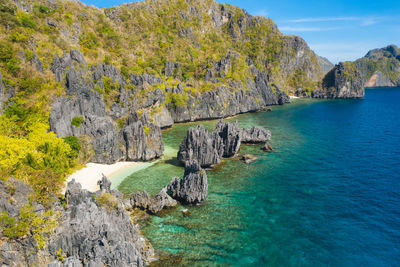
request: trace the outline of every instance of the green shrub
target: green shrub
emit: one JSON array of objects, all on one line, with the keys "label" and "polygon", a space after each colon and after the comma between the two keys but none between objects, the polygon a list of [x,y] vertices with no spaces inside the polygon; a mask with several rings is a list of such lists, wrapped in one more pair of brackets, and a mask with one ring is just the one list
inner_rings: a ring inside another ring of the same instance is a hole
[{"label": "green shrub", "polygon": [[27,28],[36,29],[36,24],[33,20],[29,15],[24,13],[20,13],[19,15],[19,19],[22,26]]},{"label": "green shrub", "polygon": [[176,93],[169,93],[167,96],[167,102],[171,103],[173,107],[180,107],[185,106],[187,105],[188,97],[186,94]]},{"label": "green shrub", "polygon": [[123,128],[126,123],[126,117],[125,117],[123,118],[122,118],[118,120],[117,119],[118,128],[121,129]]},{"label": "green shrub", "polygon": [[40,5],[37,7],[40,13],[47,14],[51,12],[50,8],[46,6],[42,5]]},{"label": "green shrub", "polygon": [[74,117],[72,120],[71,124],[76,127],[79,127],[84,121],[84,117],[82,116],[78,116],[80,117]]},{"label": "green shrub", "polygon": [[24,43],[28,41],[30,37],[26,35],[22,34],[18,32],[15,32],[10,35],[10,40],[13,42],[17,42]]},{"label": "green shrub", "polygon": [[116,210],[118,207],[119,202],[117,198],[113,195],[109,193],[103,193],[99,196],[94,196],[94,197],[99,205],[102,207],[103,207],[108,211]]},{"label": "green shrub", "polygon": [[81,144],[80,146],[79,139],[77,137],[73,136],[69,136],[64,138],[63,138],[66,143],[70,146],[72,150],[71,153],[71,158],[76,158],[78,156],[81,149]]},{"label": "green shrub", "polygon": [[91,32],[87,34],[82,34],[79,38],[79,44],[85,48],[90,49],[94,49],[100,47],[100,42],[99,40],[94,33]]},{"label": "green shrub", "polygon": [[0,41],[0,61],[3,62],[7,63],[9,61],[14,58],[15,52],[11,43],[4,41]]},{"label": "green shrub", "polygon": [[49,236],[57,226],[57,215],[51,210],[47,211],[42,214],[38,214],[34,212],[35,207],[29,204],[28,204],[20,208],[19,215],[17,218],[12,217],[6,212],[0,213],[0,224],[3,234],[9,238],[13,239],[17,239],[21,238],[25,236],[32,235],[37,244],[38,249],[44,248]]}]

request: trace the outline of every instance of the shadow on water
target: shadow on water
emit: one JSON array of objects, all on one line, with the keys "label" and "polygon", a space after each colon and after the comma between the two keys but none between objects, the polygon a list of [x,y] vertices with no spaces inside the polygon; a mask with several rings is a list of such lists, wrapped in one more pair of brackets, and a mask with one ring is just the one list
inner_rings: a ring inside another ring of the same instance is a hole
[{"label": "shadow on water", "polygon": [[165,165],[166,164],[172,165],[178,167],[184,167],[184,165],[176,158],[178,157],[174,157],[172,158],[164,161]]}]

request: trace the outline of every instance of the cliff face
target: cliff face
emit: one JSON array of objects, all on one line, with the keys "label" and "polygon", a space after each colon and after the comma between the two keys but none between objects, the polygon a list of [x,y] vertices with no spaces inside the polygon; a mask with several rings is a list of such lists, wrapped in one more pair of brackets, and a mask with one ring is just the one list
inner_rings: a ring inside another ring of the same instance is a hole
[{"label": "cliff face", "polygon": [[159,157],[163,152],[160,128],[170,127],[173,123],[225,117],[263,109],[267,106],[288,103],[289,99],[285,93],[300,87],[317,88],[323,73],[319,58],[300,37],[282,35],[272,20],[262,17],[254,17],[242,9],[210,0],[192,1],[175,0],[171,1],[149,0],[106,9],[99,9],[85,5],[77,1],[31,1],[17,2],[6,0],[0,3],[2,15],[10,19],[0,23],[4,37],[0,44],[1,53],[5,55],[1,60],[0,69],[5,85],[0,84],[0,111],[8,107],[3,107],[11,92],[21,100],[23,108],[40,107],[37,111],[46,117],[50,110],[49,128],[62,138],[76,137],[84,144],[91,161],[101,163],[111,163],[122,160],[149,160]]},{"label": "cliff face", "polygon": [[324,57],[318,56],[318,61],[322,72],[325,76],[330,70],[332,70],[335,65],[331,63],[328,59]]},{"label": "cliff face", "polygon": [[[364,97],[364,87],[362,82],[361,73],[350,63],[338,63],[331,71],[327,73],[323,80],[322,84],[326,91],[325,92],[327,98],[360,98]],[[314,92],[313,97],[318,98],[317,92]]]},{"label": "cliff face", "polygon": [[365,57],[357,60],[354,63],[356,67],[362,74],[363,81],[366,87],[394,87],[400,85],[400,50],[397,46],[393,45],[388,46],[380,49],[376,49],[369,51]]}]

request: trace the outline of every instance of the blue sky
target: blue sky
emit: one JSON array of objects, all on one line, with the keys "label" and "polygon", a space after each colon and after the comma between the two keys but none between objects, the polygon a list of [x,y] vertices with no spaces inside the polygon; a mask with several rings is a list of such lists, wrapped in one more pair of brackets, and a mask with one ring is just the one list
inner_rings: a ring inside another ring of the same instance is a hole
[{"label": "blue sky", "polygon": [[[354,60],[363,56],[371,49],[383,47],[390,44],[400,45],[400,0],[335,0],[331,1],[317,0],[273,0],[222,0],[218,2],[233,4],[247,10],[250,14],[264,16],[271,18],[276,22],[282,33],[299,35],[306,40],[312,49],[320,55],[326,57],[334,63],[347,60]],[[130,1],[126,0],[107,1],[103,0],[82,0],[87,4],[92,4],[99,7],[107,7],[121,4]]]}]

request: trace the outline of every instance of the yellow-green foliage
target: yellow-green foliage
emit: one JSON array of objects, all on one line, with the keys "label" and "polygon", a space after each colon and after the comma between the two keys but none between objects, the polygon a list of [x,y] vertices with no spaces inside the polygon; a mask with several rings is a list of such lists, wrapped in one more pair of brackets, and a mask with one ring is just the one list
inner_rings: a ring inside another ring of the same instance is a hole
[{"label": "yellow-green foliage", "polygon": [[143,126],[144,128],[144,130],[147,137],[149,135],[149,131],[150,131],[149,127],[145,126]]},{"label": "yellow-green foliage", "polygon": [[57,193],[64,181],[65,176],[70,173],[71,169],[76,165],[75,161],[76,153],[69,144],[62,139],[57,137],[53,132],[48,131],[49,127],[46,115],[38,113],[36,109],[32,108],[26,109],[20,105],[17,104],[7,109],[4,114],[0,116],[0,171],[3,179],[12,175],[21,180],[31,185],[35,191],[38,199],[45,198],[51,193]]},{"label": "yellow-green foliage", "polygon": [[118,207],[118,203],[119,205],[118,199],[113,195],[109,193],[101,193],[101,195],[99,196],[95,196],[95,198],[98,204],[103,207],[107,210],[109,211],[116,210]]},{"label": "yellow-green foliage", "polygon": [[38,249],[44,248],[50,234],[53,232],[57,225],[57,220],[58,214],[52,210],[45,211],[44,213],[40,214],[34,212],[35,207],[29,204],[21,207],[18,218],[11,217],[7,212],[0,213],[0,222],[2,234],[9,238],[16,239],[22,238],[29,235],[32,235],[37,244]]},{"label": "yellow-green foliage", "polygon": [[172,103],[170,104],[174,107],[182,107],[187,105],[188,97],[186,94],[180,93],[172,93],[172,92],[167,94],[167,98],[166,103]]}]

